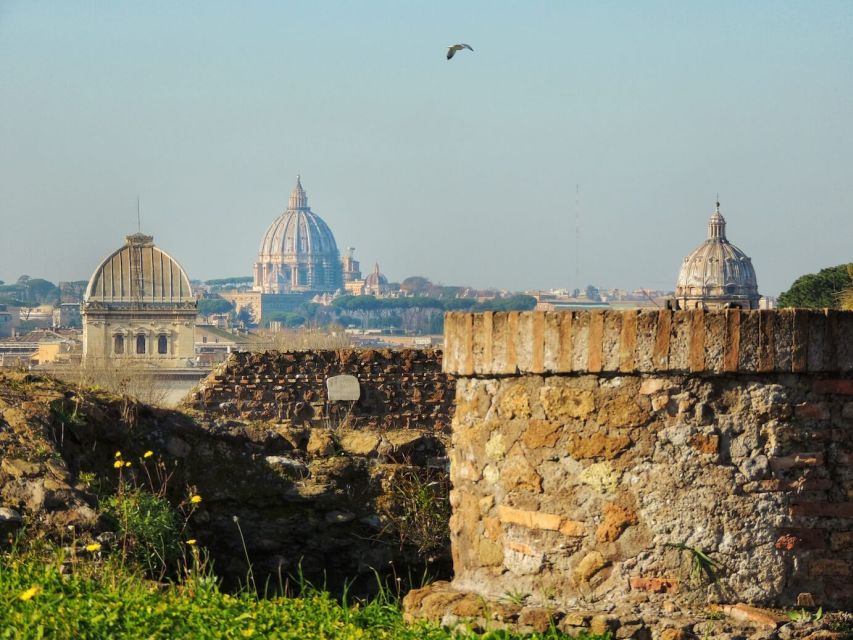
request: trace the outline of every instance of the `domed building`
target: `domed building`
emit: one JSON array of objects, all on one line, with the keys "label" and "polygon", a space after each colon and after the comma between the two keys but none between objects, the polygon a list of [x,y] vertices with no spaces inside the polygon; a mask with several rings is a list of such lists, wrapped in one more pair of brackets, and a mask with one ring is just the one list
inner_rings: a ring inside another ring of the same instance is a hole
[{"label": "domed building", "polygon": [[192,292],[188,276],[176,260],[154,245],[153,237],[137,233],[126,237],[126,243],[102,261],[89,280],[81,310],[83,329],[83,357],[85,362],[145,363],[163,367],[186,367],[194,356],[194,332],[197,304]]},{"label": "domed building", "polygon": [[711,216],[708,227],[708,238],[684,259],[676,284],[675,303],[677,309],[710,309],[729,308],[758,309],[760,296],[758,292],[756,275],[750,258],[741,250],[729,242],[726,236],[726,222],[720,211],[720,203],[716,202],[716,211]]},{"label": "domed building", "polygon": [[375,263],[374,270],[364,279],[364,292],[365,294],[374,296],[383,295],[389,291],[388,281],[386,277],[380,272],[378,263]]},{"label": "domed building", "polygon": [[268,228],[261,241],[258,260],[254,265],[253,276],[253,290],[267,294],[276,294],[310,292],[335,292],[343,287],[343,268],[339,252],[333,234],[323,219],[311,211],[298,175],[296,185],[290,196],[288,208]]}]

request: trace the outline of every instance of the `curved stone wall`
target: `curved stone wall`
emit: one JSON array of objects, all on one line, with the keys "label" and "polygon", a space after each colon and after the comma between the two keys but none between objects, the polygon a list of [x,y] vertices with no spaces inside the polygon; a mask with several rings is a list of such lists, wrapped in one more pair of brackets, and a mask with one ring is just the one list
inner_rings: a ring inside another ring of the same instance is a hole
[{"label": "curved stone wall", "polygon": [[445,322],[445,372],[458,375],[451,462],[453,516],[451,524],[455,588],[497,598],[522,591],[535,601],[568,607],[589,606],[596,602],[663,598],[686,606],[711,601],[787,606],[811,602],[850,609],[853,601],[853,312],[733,311],[606,312],[447,314]]}]

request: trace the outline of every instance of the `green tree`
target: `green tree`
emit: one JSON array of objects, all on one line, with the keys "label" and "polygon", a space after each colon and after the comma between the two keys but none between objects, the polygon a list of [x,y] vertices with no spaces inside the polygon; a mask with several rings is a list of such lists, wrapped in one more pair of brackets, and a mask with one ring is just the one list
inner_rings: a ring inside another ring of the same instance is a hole
[{"label": "green tree", "polygon": [[845,310],[853,310],[853,264],[847,265],[848,274],[850,278],[850,282],[841,295],[841,308]]},{"label": "green tree", "polygon": [[198,314],[206,316],[208,315],[226,313],[233,309],[233,304],[225,299],[216,297],[218,298],[203,298],[198,301]]},{"label": "green tree", "polygon": [[841,308],[843,293],[851,287],[850,265],[843,264],[822,269],[816,274],[806,274],[796,279],[788,290],[782,293],[778,299],[778,306],[785,308]]}]

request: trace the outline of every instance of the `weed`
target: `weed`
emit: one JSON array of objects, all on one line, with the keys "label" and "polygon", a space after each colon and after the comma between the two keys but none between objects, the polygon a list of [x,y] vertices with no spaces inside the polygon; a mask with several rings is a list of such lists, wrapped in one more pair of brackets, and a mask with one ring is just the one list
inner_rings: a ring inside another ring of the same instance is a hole
[{"label": "weed", "polygon": [[786,613],[787,617],[791,620],[797,622],[815,622],[820,621],[823,617],[823,611],[822,607],[819,607],[816,612],[810,612],[805,609],[793,610]]},{"label": "weed", "polygon": [[379,515],[387,524],[382,533],[396,535],[399,539],[400,545],[414,545],[420,554],[428,556],[445,550],[449,543],[449,520],[450,516],[449,491],[449,479],[446,473],[439,470],[406,465],[397,470],[389,480],[389,496],[379,504]]},{"label": "weed", "polygon": [[530,595],[529,593],[518,590],[506,592],[501,598],[503,600],[511,604],[522,606]]},{"label": "weed", "polygon": [[688,546],[684,543],[666,543],[666,546],[676,549],[685,553],[689,556],[691,565],[690,574],[691,582],[700,585],[707,582],[719,587],[720,573],[724,570],[724,566],[700,549]]},{"label": "weed", "polygon": [[116,524],[121,544],[123,557],[143,568],[148,576],[162,578],[170,568],[174,567],[181,554],[180,539],[181,528],[178,515],[164,498],[134,487],[106,499],[105,512]]}]

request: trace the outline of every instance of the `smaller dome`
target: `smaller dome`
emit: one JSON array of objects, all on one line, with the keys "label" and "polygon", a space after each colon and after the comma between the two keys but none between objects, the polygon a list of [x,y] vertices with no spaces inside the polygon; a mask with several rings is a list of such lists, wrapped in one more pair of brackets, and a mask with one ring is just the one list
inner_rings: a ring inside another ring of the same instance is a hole
[{"label": "smaller dome", "polygon": [[365,279],[365,283],[366,287],[387,287],[388,281],[386,277],[380,272],[378,263],[375,263],[374,270]]},{"label": "smaller dome", "polygon": [[175,303],[194,302],[190,281],[186,273],[176,260],[154,245],[152,236],[136,233],[126,237],[125,245],[108,256],[96,269],[89,281],[85,295],[85,302],[126,303],[152,302],[157,303]]},{"label": "smaller dome", "polygon": [[756,275],[750,258],[741,250],[729,242],[726,236],[726,221],[720,211],[720,205],[718,201],[708,223],[708,238],[683,260],[676,286],[675,298],[681,308],[737,306],[743,308],[757,308],[760,296],[758,292]]}]

